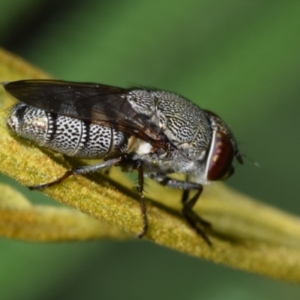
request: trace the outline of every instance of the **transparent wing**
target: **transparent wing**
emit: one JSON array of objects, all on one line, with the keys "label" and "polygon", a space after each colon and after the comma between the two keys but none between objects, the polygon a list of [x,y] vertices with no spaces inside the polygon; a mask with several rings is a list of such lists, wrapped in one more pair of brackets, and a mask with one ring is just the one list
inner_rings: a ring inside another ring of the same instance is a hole
[{"label": "transparent wing", "polygon": [[128,89],[93,83],[82,83],[54,80],[21,80],[4,84],[6,91],[25,104],[58,114],[89,121],[93,123],[110,126],[116,129],[138,137],[149,142],[157,147],[162,148],[166,147],[166,138],[153,124],[149,123],[146,117],[133,110],[129,102],[127,101],[126,96],[129,91]]}]

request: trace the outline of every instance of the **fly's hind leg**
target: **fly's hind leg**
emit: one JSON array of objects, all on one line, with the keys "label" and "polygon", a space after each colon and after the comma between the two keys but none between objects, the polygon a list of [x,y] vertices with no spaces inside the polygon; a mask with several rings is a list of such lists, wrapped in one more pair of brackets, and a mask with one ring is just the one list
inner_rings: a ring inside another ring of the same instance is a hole
[{"label": "fly's hind leg", "polygon": [[[74,175],[84,174],[96,172],[100,170],[109,168],[115,165],[120,163],[125,157],[117,157],[97,164],[77,167],[69,170],[65,172],[62,176],[58,178],[53,181],[47,183],[29,186],[27,187],[32,190],[39,190],[53,186],[58,184],[62,182],[71,176]],[[143,194],[144,184],[144,176],[143,165],[141,161],[137,161],[135,167],[138,172],[138,183],[137,190],[140,196],[140,201],[141,211],[143,219],[143,226],[142,230],[137,237],[142,238],[146,234],[148,227],[148,220],[146,210],[146,206]]]},{"label": "fly's hind leg", "polygon": [[[204,187],[200,184],[192,182],[179,180],[170,178],[165,176],[153,176],[152,178],[156,181],[162,185],[169,187],[183,190],[183,193],[181,201],[183,206],[181,211],[183,215],[190,225],[204,240],[210,247],[212,244],[205,232],[205,228],[210,227],[210,223],[204,220],[198,215],[193,211],[193,208],[201,194]],[[196,194],[189,199],[189,190],[197,190]]]},{"label": "fly's hind leg", "polygon": [[84,174],[96,172],[102,169],[111,167],[112,166],[119,163],[122,159],[122,157],[117,157],[119,158],[115,158],[96,164],[92,165],[82,166],[71,169],[67,171],[60,177],[53,181],[47,183],[29,186],[28,187],[29,189],[34,190],[39,190],[56,185],[62,182],[72,175],[75,175]]}]

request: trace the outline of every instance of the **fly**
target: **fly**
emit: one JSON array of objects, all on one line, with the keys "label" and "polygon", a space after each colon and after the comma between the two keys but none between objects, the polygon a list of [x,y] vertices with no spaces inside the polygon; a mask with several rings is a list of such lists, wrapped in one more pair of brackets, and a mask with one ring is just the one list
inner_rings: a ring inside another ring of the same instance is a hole
[{"label": "fly", "polygon": [[[167,91],[136,88],[127,89],[100,84],[47,80],[22,80],[3,84],[7,92],[21,101],[12,107],[7,123],[8,127],[19,136],[33,141],[42,146],[69,156],[85,158],[102,158],[103,162],[92,165],[73,168],[54,181],[48,183],[32,186],[33,189],[41,189],[60,183],[71,175],[84,174],[119,165],[123,171],[138,170],[138,190],[144,225],[138,237],[143,237],[149,229],[145,202],[143,197],[144,177],[149,177],[162,185],[183,190],[182,203],[182,214],[199,235],[211,246],[211,243],[204,230],[208,223],[194,212],[193,208],[201,193],[204,185],[213,181],[227,178],[233,174],[234,169],[232,165],[234,156],[241,165],[242,158],[230,129],[219,116],[209,111],[201,109],[188,100],[176,94]],[[187,180],[180,180],[169,177],[173,172],[185,175]],[[197,190],[196,194],[189,199],[189,190]]]}]

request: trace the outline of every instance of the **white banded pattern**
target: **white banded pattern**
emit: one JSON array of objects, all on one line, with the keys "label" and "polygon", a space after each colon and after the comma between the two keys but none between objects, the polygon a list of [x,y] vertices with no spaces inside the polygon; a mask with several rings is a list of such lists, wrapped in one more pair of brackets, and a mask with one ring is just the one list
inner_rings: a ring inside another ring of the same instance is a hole
[{"label": "white banded pattern", "polygon": [[20,103],[14,106],[11,111],[11,114],[7,122],[10,129],[22,137],[32,140],[40,145],[69,156],[88,158],[100,158],[109,154],[121,152],[123,147],[126,147],[126,138],[125,134],[110,127],[100,125],[69,117],[47,112],[43,110]]}]

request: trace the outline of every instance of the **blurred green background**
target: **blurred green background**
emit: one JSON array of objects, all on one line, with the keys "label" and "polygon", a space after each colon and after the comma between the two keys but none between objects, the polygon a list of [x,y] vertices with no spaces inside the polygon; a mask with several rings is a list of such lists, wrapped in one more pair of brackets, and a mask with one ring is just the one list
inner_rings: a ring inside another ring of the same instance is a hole
[{"label": "blurred green background", "polygon": [[[149,86],[174,91],[219,114],[229,123],[235,134],[245,158],[245,165],[237,167],[235,175],[227,183],[232,186],[265,202],[295,214],[300,214],[299,153],[300,97],[300,1],[213,0],[155,1],[102,1],[90,0],[82,1],[0,0],[0,45],[17,54],[59,79],[98,82],[125,87],[133,85]],[[234,270],[180,254],[144,241],[119,242],[113,241],[104,241],[51,244],[42,244],[0,239],[0,299],[159,299],[257,299],[300,299],[300,287]],[[30,199],[43,197],[37,192],[29,193],[25,187],[19,187]],[[2,175],[1,180],[13,182]],[[48,203],[54,203],[51,199],[43,199]]]}]

